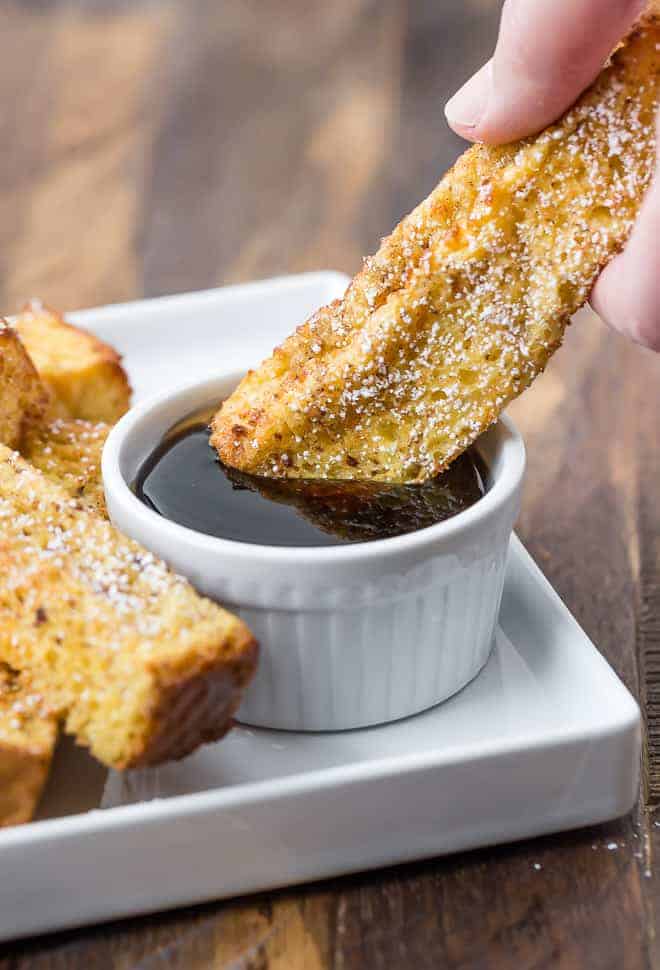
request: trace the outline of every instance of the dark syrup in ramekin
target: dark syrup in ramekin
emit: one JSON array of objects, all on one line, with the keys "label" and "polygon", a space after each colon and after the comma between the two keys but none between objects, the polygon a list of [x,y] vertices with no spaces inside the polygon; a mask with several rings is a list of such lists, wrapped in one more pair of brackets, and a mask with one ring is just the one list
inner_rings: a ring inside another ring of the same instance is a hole
[{"label": "dark syrup in ramekin", "polygon": [[480,500],[486,489],[487,474],[483,461],[474,447],[457,458],[446,471],[426,483],[408,485],[346,481],[271,479],[246,475],[221,464],[209,443],[209,420],[217,408],[196,412],[171,428],[140,468],[133,489],[142,502],[166,518],[203,534],[240,542],[285,547],[321,547],[383,539],[417,531],[452,517]]}]

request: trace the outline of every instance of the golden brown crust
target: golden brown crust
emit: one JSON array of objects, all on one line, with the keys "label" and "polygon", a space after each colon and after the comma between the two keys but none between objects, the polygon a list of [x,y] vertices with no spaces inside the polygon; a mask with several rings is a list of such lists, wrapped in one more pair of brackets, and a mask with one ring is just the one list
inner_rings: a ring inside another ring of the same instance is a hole
[{"label": "golden brown crust", "polygon": [[53,710],[64,717],[66,730],[105,764],[122,769],[183,756],[205,741],[223,736],[256,665],[257,646],[249,630],[239,619],[195,593],[188,583],[136,543],[121,535],[108,523],[84,511],[78,502],[9,449],[0,446],[0,647],[0,657],[16,669],[29,672],[32,682]]},{"label": "golden brown crust", "polygon": [[18,333],[51,395],[50,413],[52,417],[73,418],[113,424],[127,411],[130,404],[131,388],[118,352],[93,334],[68,322],[59,314],[35,300],[28,303],[12,324]]},{"label": "golden brown crust", "polygon": [[[240,705],[244,691],[252,677],[256,666],[257,652],[256,642],[247,627],[238,624],[231,636],[232,641],[230,649],[236,658],[232,666],[227,665],[219,666],[213,656],[201,658],[195,670],[188,669],[183,677],[176,668],[165,665],[154,669],[154,675],[158,682],[157,700],[149,716],[151,730],[140,748],[136,747],[130,758],[130,767],[141,767],[184,757],[202,744],[219,740],[231,729],[233,716]],[[224,717],[218,717],[218,711],[224,712]]]},{"label": "golden brown crust", "polygon": [[57,737],[57,720],[45,706],[42,697],[36,693],[27,676],[18,674],[0,662],[0,827],[28,822],[33,816],[49,773]]},{"label": "golden brown crust", "polygon": [[44,412],[48,401],[48,395],[33,365],[16,333],[0,318],[0,443],[6,444],[10,447],[16,447],[27,427],[38,421]]},{"label": "golden brown crust", "polygon": [[476,146],[467,151],[429,197],[395,229],[350,285],[343,299],[320,310],[241,383],[213,420],[213,442],[223,462],[253,474],[280,477],[357,478],[396,481],[424,480],[442,469],[495,420],[505,405],[529,385],[561,342],[569,317],[585,302],[597,274],[625,242],[652,174],[660,60],[660,29],[653,19],[632,34],[597,80],[558,123],[537,136],[500,148]]}]

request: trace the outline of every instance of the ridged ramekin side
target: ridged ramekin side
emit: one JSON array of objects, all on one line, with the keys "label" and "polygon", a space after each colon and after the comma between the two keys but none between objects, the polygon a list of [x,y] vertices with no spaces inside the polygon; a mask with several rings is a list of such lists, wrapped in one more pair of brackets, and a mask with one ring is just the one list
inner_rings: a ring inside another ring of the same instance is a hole
[{"label": "ridged ramekin side", "polygon": [[239,611],[262,644],[259,669],[238,713],[238,720],[251,725],[293,730],[332,731],[378,724],[415,714],[439,703],[465,686],[482,669],[490,654],[503,585],[508,534],[481,559],[469,564],[448,582],[443,580],[442,563],[436,564],[436,580],[420,592],[412,592],[384,603],[333,610],[281,610],[239,607]]}]

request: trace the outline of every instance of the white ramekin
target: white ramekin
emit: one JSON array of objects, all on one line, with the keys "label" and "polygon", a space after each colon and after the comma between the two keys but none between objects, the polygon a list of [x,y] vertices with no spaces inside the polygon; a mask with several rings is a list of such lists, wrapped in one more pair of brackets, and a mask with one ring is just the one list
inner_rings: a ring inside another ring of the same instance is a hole
[{"label": "white ramekin", "polygon": [[330,731],[378,724],[418,713],[449,697],[472,680],[489,658],[501,595],[509,540],[517,513],[525,463],[524,443],[511,422],[504,417],[479,440],[479,449],[490,471],[490,489],[479,502],[446,522],[403,536],[359,544],[314,548],[286,548],[248,544],[210,537],[164,519],[141,503],[129,488],[141,464],[171,426],[191,412],[213,404],[231,393],[241,375],[230,374],[165,394],[133,408],[111,431],[103,455],[103,476],[109,513],[116,526],[157,554],[204,593],[242,615],[262,645],[259,668],[237,717],[244,723],[281,729]]}]

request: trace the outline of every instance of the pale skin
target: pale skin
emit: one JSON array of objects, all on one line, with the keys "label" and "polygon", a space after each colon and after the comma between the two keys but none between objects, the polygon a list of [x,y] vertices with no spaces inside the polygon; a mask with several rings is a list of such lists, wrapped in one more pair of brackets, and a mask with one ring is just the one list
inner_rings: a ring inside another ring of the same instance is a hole
[{"label": "pale skin", "polygon": [[[595,78],[611,50],[647,6],[646,0],[505,0],[496,48],[492,58],[447,103],[445,111],[450,126],[465,139],[492,144],[504,143],[537,132],[556,119]],[[657,170],[625,250],[604,269],[593,289],[590,302],[599,315],[613,327],[643,345],[660,353],[660,177]]]}]

